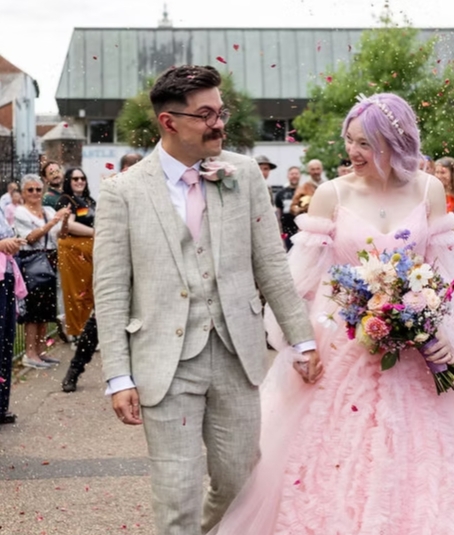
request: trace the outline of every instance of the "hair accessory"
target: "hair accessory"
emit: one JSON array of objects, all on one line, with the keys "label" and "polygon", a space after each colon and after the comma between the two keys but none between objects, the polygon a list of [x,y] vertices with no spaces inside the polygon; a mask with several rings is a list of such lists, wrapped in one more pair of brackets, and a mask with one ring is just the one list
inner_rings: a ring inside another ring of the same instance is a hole
[{"label": "hair accessory", "polygon": [[[402,135],[404,134],[404,130],[401,127],[398,121],[395,117],[393,113],[385,103],[378,101],[373,100],[366,96],[362,93],[356,96],[356,100],[361,103],[368,104],[374,104],[378,106],[383,113],[384,113],[391,123],[393,127],[395,127],[399,134]],[[360,107],[358,113],[360,114],[366,108]]]}]

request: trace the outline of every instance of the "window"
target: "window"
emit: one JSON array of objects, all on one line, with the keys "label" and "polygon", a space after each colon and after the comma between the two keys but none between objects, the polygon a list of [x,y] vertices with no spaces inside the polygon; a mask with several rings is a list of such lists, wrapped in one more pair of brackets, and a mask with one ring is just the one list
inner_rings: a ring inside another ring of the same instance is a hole
[{"label": "window", "polygon": [[261,125],[260,132],[260,141],[285,141],[286,129],[286,120],[264,120]]},{"label": "window", "polygon": [[90,143],[114,143],[114,120],[92,120],[89,125]]}]

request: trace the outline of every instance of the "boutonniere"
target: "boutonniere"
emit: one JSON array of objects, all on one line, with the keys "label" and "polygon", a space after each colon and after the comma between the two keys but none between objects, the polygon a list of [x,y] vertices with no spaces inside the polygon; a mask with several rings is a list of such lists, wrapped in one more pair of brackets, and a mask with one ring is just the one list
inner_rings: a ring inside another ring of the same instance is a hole
[{"label": "boutonniere", "polygon": [[223,202],[221,187],[223,186],[230,190],[235,191],[239,190],[237,179],[234,177],[235,167],[227,162],[213,159],[208,159],[202,162],[201,167],[200,175],[209,181],[214,182],[218,189],[222,204]]}]

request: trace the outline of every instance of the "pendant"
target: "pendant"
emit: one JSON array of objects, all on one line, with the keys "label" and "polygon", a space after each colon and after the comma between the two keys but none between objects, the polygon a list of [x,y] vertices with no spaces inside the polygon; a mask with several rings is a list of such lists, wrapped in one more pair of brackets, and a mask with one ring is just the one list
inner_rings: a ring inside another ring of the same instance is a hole
[{"label": "pendant", "polygon": [[386,217],[386,213],[385,208],[384,210],[383,208],[379,210],[379,214],[380,218],[384,218]]}]

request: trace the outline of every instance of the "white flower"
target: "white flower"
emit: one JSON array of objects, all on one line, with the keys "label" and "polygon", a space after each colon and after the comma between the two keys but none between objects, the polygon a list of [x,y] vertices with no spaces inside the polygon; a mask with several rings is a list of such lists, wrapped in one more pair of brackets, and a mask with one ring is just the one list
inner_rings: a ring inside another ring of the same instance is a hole
[{"label": "white flower", "polygon": [[430,336],[428,333],[420,333],[416,335],[414,339],[414,342],[418,343],[422,343],[426,341],[427,341]]},{"label": "white flower", "polygon": [[425,297],[426,298],[427,306],[432,310],[437,310],[440,305],[441,301],[440,297],[439,297],[433,289],[429,288],[423,288],[422,293]]},{"label": "white flower", "polygon": [[325,312],[322,313],[320,313],[317,319],[317,322],[323,325],[324,328],[334,331],[338,329],[338,325],[332,314],[329,314]]},{"label": "white flower", "polygon": [[390,263],[384,263],[380,261],[380,259],[373,255],[369,255],[369,259],[359,258],[362,265],[356,268],[359,274],[369,286],[369,288],[372,293],[376,293],[380,291],[386,291],[386,287],[392,284],[396,278],[396,272],[394,266]]},{"label": "white flower", "polygon": [[414,268],[411,272],[409,276],[409,281],[410,287],[413,292],[418,292],[422,290],[424,286],[428,283],[431,278],[433,278],[433,272],[431,266],[425,263],[418,267]]}]

